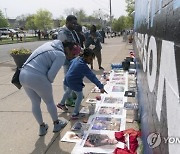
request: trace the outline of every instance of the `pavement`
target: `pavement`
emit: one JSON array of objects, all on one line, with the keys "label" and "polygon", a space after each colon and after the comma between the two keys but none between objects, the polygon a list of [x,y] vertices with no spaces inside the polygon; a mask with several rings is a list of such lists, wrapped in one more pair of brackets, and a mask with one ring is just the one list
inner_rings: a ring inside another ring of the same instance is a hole
[{"label": "pavement", "polygon": [[[71,112],[65,113],[58,109],[58,114],[59,118],[64,118],[68,120],[68,124],[66,126],[61,132],[57,133],[52,132],[53,128],[53,124],[44,102],[41,103],[41,107],[44,120],[49,126],[48,133],[43,137],[38,137],[39,126],[35,120],[32,114],[31,107],[31,103],[24,90],[23,89],[19,90],[10,82],[13,75],[16,67],[14,61],[12,60],[4,63],[0,63],[0,153],[3,154],[66,154],[70,154],[75,144],[76,143],[72,143],[62,142],[60,140],[67,131],[70,130],[75,121],[70,120],[71,113],[73,108],[69,107]],[[133,49],[132,45],[122,41],[122,37],[118,37],[114,38],[106,38],[104,44],[101,45],[103,46],[102,53],[102,65],[106,71],[111,71],[111,63],[120,63],[129,55],[129,51]],[[53,93],[55,102],[58,103],[61,99],[64,93],[63,88],[63,82],[64,74],[62,68],[58,73],[53,84]],[[88,98],[94,98],[99,94],[90,92],[95,85],[85,78],[84,99],[82,106],[88,106],[84,101]],[[99,70],[97,64],[97,60],[94,60],[94,72],[99,78],[103,71]],[[133,128],[137,130],[139,129],[138,125],[136,121],[129,123],[128,121],[126,124],[126,128]],[[134,113],[128,110],[127,115],[128,118],[133,118]],[[127,101],[136,101],[135,98],[130,98],[132,99]]]}]

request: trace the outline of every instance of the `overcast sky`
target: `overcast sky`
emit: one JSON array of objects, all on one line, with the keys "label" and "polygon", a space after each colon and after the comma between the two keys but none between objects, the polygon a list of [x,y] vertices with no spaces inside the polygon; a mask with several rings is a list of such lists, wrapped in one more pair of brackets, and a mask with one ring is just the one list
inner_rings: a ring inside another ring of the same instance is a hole
[{"label": "overcast sky", "polygon": [[[95,9],[96,10],[102,9],[101,10],[105,13],[109,13],[110,4],[110,0],[0,0],[0,9],[3,13],[3,14],[9,18],[15,18],[23,14],[33,14],[37,12],[40,8],[42,9],[46,9],[52,13],[53,14],[53,18],[58,18],[61,16],[67,17],[64,13],[64,10],[67,9],[73,8],[78,9],[82,9],[85,11],[87,15],[91,15]],[[126,5],[125,0],[111,0],[112,7],[112,16],[113,14],[116,19],[122,15],[126,15]]]}]

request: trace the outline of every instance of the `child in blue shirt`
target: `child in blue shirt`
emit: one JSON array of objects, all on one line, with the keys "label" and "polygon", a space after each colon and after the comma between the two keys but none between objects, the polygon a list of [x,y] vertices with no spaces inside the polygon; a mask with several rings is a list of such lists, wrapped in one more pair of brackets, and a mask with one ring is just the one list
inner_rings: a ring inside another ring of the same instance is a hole
[{"label": "child in blue shirt", "polygon": [[82,91],[84,86],[83,81],[83,79],[85,76],[99,88],[101,92],[102,93],[106,92],[104,89],[104,85],[98,80],[96,76],[91,70],[88,66],[89,63],[90,65],[95,56],[93,50],[89,49],[85,49],[82,57],[78,57],[74,59],[73,59],[69,69],[65,77],[64,84],[68,87],[64,94],[64,95],[61,101],[57,106],[59,108],[65,111],[69,110],[65,107],[65,102],[72,90],[76,93],[77,97],[75,104],[75,107],[71,118],[74,119],[78,119],[80,105],[83,98],[83,94]]}]

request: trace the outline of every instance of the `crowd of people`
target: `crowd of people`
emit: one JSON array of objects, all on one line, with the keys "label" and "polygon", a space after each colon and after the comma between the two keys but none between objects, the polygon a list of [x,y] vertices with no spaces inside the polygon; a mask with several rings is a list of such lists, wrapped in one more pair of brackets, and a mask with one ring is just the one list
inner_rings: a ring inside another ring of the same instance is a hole
[{"label": "crowd of people", "polygon": [[[83,78],[86,77],[99,88],[101,93],[107,93],[104,89],[104,85],[100,82],[92,70],[94,69],[93,62],[94,59],[97,58],[98,68],[100,70],[105,70],[102,66],[102,55],[101,53],[102,47],[101,43],[104,43],[105,34],[104,30],[98,32],[95,25],[91,25],[90,29],[84,33],[82,31],[82,26],[77,23],[77,18],[73,15],[69,15],[66,19],[66,23],[58,32],[57,39],[45,43],[36,49],[30,56],[24,64],[21,69],[19,80],[27,95],[30,98],[32,106],[32,112],[36,120],[39,125],[39,136],[44,136],[47,132],[48,128],[48,124],[44,122],[41,110],[41,99],[45,102],[48,112],[49,112],[54,125],[53,132],[59,132],[67,124],[66,120],[58,120],[57,108],[62,110],[66,112],[68,110],[68,106],[74,107],[74,111],[71,115],[71,119],[79,119],[79,114],[80,106],[83,99],[83,89],[84,87]],[[62,98],[56,106],[53,97],[52,84],[58,72],[63,65],[64,71],[64,79],[63,83],[64,87],[64,94]],[[37,32],[39,39],[41,39],[40,35],[40,31]]]},{"label": "crowd of people", "polygon": [[[78,119],[80,106],[83,98],[83,93],[82,91],[84,87],[83,78],[86,77],[92,82],[100,89],[101,93],[105,93],[104,87],[102,83],[97,79],[96,75],[92,72],[93,66],[93,60],[96,56],[98,62],[99,70],[103,70],[105,69],[101,66],[102,60],[101,52],[102,48],[101,43],[103,39],[101,34],[96,30],[96,26],[92,25],[90,30],[83,34],[81,25],[77,24],[77,18],[73,15],[69,15],[66,19],[66,24],[59,30],[57,40],[50,41],[42,45],[35,50],[27,60],[24,64],[21,70],[20,75],[20,81],[28,97],[30,98],[32,106],[32,112],[36,120],[39,125],[39,136],[44,136],[47,132],[48,128],[48,124],[44,122],[41,111],[41,101],[42,99],[45,103],[52,119],[54,125],[53,132],[59,132],[67,123],[67,121],[59,120],[57,113],[57,108],[66,111],[68,110],[67,103],[70,103],[71,106],[74,106],[74,110],[71,116],[71,119]],[[64,94],[61,101],[56,106],[53,97],[52,88],[52,84],[58,72],[63,65],[64,71]],[[90,70],[88,64],[92,65]]]}]

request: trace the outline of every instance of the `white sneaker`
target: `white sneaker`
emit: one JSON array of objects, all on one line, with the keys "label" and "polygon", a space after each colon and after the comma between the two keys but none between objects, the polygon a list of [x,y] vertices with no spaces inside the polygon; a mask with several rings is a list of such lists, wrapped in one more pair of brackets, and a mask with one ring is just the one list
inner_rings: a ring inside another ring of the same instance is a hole
[{"label": "white sneaker", "polygon": [[65,121],[59,120],[58,122],[54,123],[54,127],[53,132],[55,132],[53,133],[58,132],[67,125],[67,121]]},{"label": "white sneaker", "polygon": [[43,136],[46,135],[48,129],[48,125],[46,124],[42,125],[41,125],[39,129],[39,136]]}]

